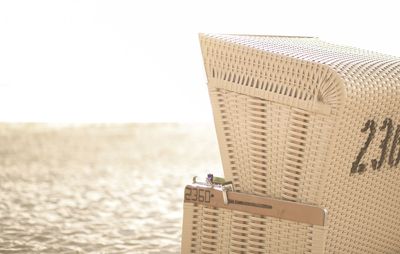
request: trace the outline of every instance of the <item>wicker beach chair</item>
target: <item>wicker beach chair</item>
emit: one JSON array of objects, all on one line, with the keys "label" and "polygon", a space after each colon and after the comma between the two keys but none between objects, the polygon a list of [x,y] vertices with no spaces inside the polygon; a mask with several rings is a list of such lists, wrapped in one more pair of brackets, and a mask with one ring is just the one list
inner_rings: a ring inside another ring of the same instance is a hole
[{"label": "wicker beach chair", "polygon": [[[234,192],[228,192],[232,200],[237,194],[237,202],[231,206],[227,204],[188,202],[185,198],[182,242],[182,253],[389,253],[400,253],[400,58],[350,47],[339,46],[327,43],[315,38],[241,35],[217,35],[201,34],[200,39],[224,171],[225,178],[232,181]],[[269,217],[267,209],[285,206],[287,210],[283,210]],[[249,206],[253,209],[235,209],[235,205]],[[306,219],[311,208],[318,212]],[[291,210],[304,212],[290,217]],[[268,208],[269,198],[273,205]]]}]

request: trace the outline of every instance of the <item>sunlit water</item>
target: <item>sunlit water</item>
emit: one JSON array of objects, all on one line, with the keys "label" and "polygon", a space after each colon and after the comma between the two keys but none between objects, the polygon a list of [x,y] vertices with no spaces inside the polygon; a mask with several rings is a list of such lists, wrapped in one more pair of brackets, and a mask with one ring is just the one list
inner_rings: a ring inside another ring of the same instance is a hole
[{"label": "sunlit water", "polygon": [[183,187],[191,181],[191,177],[211,171],[221,174],[221,169],[215,135],[212,126],[144,125],[70,126],[20,125],[4,125],[0,126],[0,253],[180,253]]}]

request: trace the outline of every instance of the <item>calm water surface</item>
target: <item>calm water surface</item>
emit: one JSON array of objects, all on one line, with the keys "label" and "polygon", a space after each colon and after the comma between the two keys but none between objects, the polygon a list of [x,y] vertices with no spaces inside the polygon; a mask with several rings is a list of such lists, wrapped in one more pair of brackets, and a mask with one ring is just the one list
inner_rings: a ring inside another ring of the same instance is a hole
[{"label": "calm water surface", "polygon": [[193,175],[201,175],[211,171],[221,174],[221,169],[215,135],[212,126],[176,125],[119,125],[65,126],[29,125],[8,125],[2,124],[0,131],[0,253],[180,253],[183,186],[190,182]]}]

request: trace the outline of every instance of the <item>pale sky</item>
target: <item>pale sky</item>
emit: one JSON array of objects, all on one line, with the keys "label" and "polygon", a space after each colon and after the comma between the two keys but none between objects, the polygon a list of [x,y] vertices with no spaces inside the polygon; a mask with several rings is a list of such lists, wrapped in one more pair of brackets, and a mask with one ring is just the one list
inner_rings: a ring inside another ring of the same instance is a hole
[{"label": "pale sky", "polygon": [[265,1],[219,1],[215,0],[189,1],[81,1],[4,1],[0,2],[0,121],[15,122],[213,122],[206,85],[206,81],[198,39],[198,32],[292,35],[303,35],[314,36],[330,42],[360,47],[394,55],[400,56],[399,9],[395,1]]}]

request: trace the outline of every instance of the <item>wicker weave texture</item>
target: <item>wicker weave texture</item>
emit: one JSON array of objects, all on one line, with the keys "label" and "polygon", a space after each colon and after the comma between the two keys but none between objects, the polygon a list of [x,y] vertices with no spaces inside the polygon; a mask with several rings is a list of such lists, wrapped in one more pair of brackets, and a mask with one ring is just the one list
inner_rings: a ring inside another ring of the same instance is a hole
[{"label": "wicker weave texture", "polygon": [[[208,208],[200,205],[196,205],[188,203],[184,206],[185,212],[185,218],[190,226],[190,235],[186,229],[183,241],[185,243],[191,243],[182,247],[182,253],[278,253],[283,253],[287,254],[300,253],[320,253],[323,247],[326,231],[319,226],[315,226],[287,221],[282,221],[273,218],[253,215],[246,213],[222,209]],[[313,243],[317,238],[318,242]]]},{"label": "wicker weave texture", "polygon": [[[239,191],[321,206],[329,211],[327,225],[321,228],[275,219],[242,214],[185,204],[185,219],[191,229],[183,232],[183,244],[190,242],[191,253],[400,253],[400,70],[400,59],[395,57],[355,48],[333,45],[314,38],[236,35],[201,35],[200,38],[225,177],[233,180],[235,188]],[[206,231],[209,221],[213,221],[215,233]],[[213,242],[211,250],[202,250],[206,241]],[[241,247],[233,247],[234,239],[241,239]],[[262,244],[255,244],[257,238]]]}]

